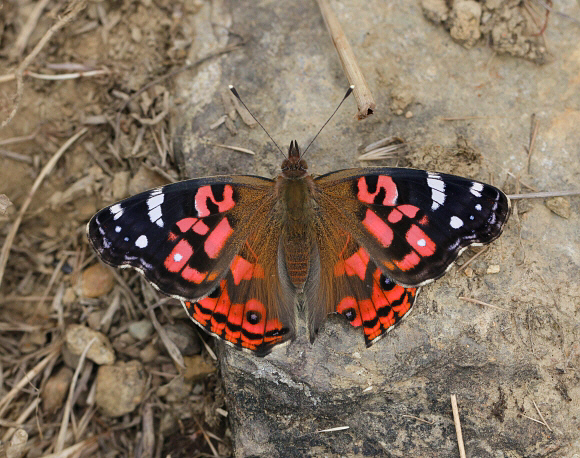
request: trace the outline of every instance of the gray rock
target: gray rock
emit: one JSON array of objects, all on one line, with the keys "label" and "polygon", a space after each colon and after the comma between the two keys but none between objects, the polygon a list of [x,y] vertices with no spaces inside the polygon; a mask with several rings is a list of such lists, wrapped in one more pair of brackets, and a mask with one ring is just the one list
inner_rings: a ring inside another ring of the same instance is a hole
[{"label": "gray rock", "polygon": [[[400,326],[371,348],[365,348],[361,332],[336,315],[327,319],[313,345],[301,334],[296,341],[262,359],[222,346],[219,355],[237,456],[457,456],[457,443],[449,395],[457,394],[467,456],[487,457],[508,456],[542,457],[554,450],[566,457],[580,452],[573,444],[578,432],[571,419],[580,415],[577,399],[580,391],[574,378],[580,355],[573,347],[580,337],[575,318],[578,313],[580,263],[579,228],[538,204],[508,224],[504,235],[480,258],[483,268],[470,278],[452,269],[445,277],[422,289],[413,312]],[[537,140],[527,179],[540,190],[553,189],[555,183],[576,184],[580,171],[578,156],[580,110],[580,99],[574,25],[552,14],[547,32],[558,66],[540,68],[519,59],[495,58],[485,46],[466,51],[422,17],[419,1],[367,2],[355,0],[334,5],[378,105],[374,115],[362,122],[354,122],[355,104],[349,100],[312,146],[307,159],[313,175],[358,165],[356,149],[390,135],[398,135],[415,143],[454,146],[461,135],[485,158],[479,163],[459,154],[439,157],[442,168],[453,170],[461,163],[472,177],[494,182],[509,191],[516,187],[504,170],[527,171],[527,156],[521,146],[529,141],[531,113],[541,112],[541,138]],[[347,84],[315,3],[241,1],[228,3],[233,21],[230,31],[249,40],[242,48],[204,64],[193,73],[177,77],[177,97],[186,101],[174,115],[176,156],[183,157],[183,172],[189,177],[242,173],[274,177],[279,172],[280,156],[260,129],[251,130],[236,119],[238,134],[234,139],[224,125],[212,131],[208,127],[225,114],[220,93],[232,81],[248,105],[284,150],[293,138],[305,146],[335,107]],[[209,5],[204,5],[197,16],[191,60],[219,47],[220,38],[209,25]],[[409,83],[414,101],[412,119],[391,116],[386,106],[393,80]],[[257,151],[256,157],[206,146],[211,143],[233,145]],[[461,301],[463,295],[509,309],[512,313]],[[522,415],[538,419],[535,402],[554,432]],[[479,116],[483,118],[441,122],[443,117]],[[501,272],[486,276],[486,267],[499,264]],[[349,429],[332,432],[317,431],[343,426]],[[577,201],[573,200],[573,214],[578,214]],[[395,166],[395,159],[379,165]],[[519,236],[520,230],[527,234],[524,243]]]}]

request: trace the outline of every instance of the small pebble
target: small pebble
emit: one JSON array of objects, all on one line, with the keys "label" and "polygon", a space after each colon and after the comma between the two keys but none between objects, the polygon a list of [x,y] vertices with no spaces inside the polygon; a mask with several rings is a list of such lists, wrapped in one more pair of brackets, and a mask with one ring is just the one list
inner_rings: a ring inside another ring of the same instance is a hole
[{"label": "small pebble", "polygon": [[147,377],[142,365],[139,361],[134,360],[126,363],[120,362],[114,365],[106,365],[100,366],[97,374],[95,403],[105,415],[112,417],[118,417],[133,411],[141,403],[145,390]]},{"label": "small pebble", "polygon": [[99,263],[91,266],[83,271],[81,282],[82,286],[81,290],[84,297],[93,298],[99,297],[111,291],[114,285],[114,276],[110,269],[104,265]]},{"label": "small pebble", "polygon": [[0,194],[0,215],[5,215],[9,206],[13,205],[9,198],[4,194]]},{"label": "small pebble", "polygon": [[115,362],[115,354],[109,339],[103,334],[99,332],[82,325],[74,324],[68,327],[66,331],[66,343],[69,350],[75,355],[81,355],[85,348],[92,339],[97,338],[91,346],[87,353],[87,358],[99,365],[112,364]]},{"label": "small pebble", "polygon": [[474,274],[474,272],[472,268],[470,267],[466,267],[464,270],[464,275],[469,278],[473,278]]},{"label": "small pebble", "polygon": [[554,197],[546,200],[545,205],[554,213],[562,218],[569,219],[571,215],[570,204],[569,200],[562,197]]},{"label": "small pebble", "polygon": [[87,321],[88,326],[92,329],[99,331],[101,327],[101,321],[105,313],[103,310],[93,310],[93,311],[89,313]]},{"label": "small pebble", "polygon": [[46,333],[39,331],[35,331],[33,332],[25,333],[20,340],[19,345],[20,350],[24,353],[29,353],[36,350],[40,347],[46,345]]},{"label": "small pebble", "polygon": [[139,321],[133,322],[128,326],[128,332],[136,339],[140,341],[144,340],[148,338],[152,335],[153,331],[153,327],[152,323],[148,320],[144,319]]},{"label": "small pebble", "polygon": [[195,381],[200,380],[205,378],[216,371],[216,367],[212,364],[207,362],[202,355],[195,355],[190,357],[184,357],[184,361],[186,369],[184,375],[185,380],[190,381]]},{"label": "small pebble", "polygon": [[[14,433],[7,444],[4,444],[4,453],[6,458],[21,458],[27,452],[26,448],[27,448],[28,434],[25,429],[19,428]],[[31,456],[27,453],[26,456]]]},{"label": "small pebble", "polygon": [[170,324],[163,326],[168,336],[176,345],[183,356],[192,356],[201,352],[201,344],[199,336],[193,326],[196,326],[189,322],[179,321],[172,325]]},{"label": "small pebble", "polygon": [[153,361],[159,356],[159,352],[156,348],[156,347],[153,343],[149,343],[139,352],[139,356],[143,363],[149,363]]},{"label": "small pebble", "polygon": [[55,375],[51,375],[42,389],[41,396],[43,403],[44,410],[49,413],[53,413],[63,406],[73,375],[73,371],[67,367],[62,367]]},{"label": "small pebble", "polygon": [[168,402],[176,402],[185,399],[191,392],[193,384],[192,380],[185,380],[182,376],[177,376],[168,383],[158,388],[156,392],[158,396],[162,397]]},{"label": "small pebble", "polygon": [[496,274],[500,272],[500,266],[498,265],[489,265],[486,271],[487,274]]},{"label": "small pebble", "polygon": [[62,299],[62,303],[65,305],[69,305],[73,303],[77,298],[77,296],[75,292],[73,287],[67,287],[65,291]]}]

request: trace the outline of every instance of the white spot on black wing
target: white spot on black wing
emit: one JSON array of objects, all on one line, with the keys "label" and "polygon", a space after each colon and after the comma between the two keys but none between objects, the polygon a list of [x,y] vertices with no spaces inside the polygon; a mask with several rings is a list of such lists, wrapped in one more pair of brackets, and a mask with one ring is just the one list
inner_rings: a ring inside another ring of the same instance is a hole
[{"label": "white spot on black wing", "polygon": [[431,194],[432,204],[431,208],[433,211],[438,209],[442,205],[444,204],[446,196],[445,193],[445,183],[438,174],[432,173],[428,173],[427,183],[431,190]]},{"label": "white spot on black wing", "polygon": [[148,214],[151,222],[156,224],[160,227],[164,226],[162,215],[161,206],[164,201],[164,196],[161,189],[156,189],[151,192],[150,196],[147,200],[147,205],[149,210]]},{"label": "white spot on black wing", "polygon": [[135,245],[140,248],[144,248],[147,247],[148,243],[148,240],[146,236],[144,235],[140,235],[135,242]]},{"label": "white spot on black wing", "polygon": [[457,229],[463,226],[464,223],[463,222],[459,217],[455,216],[452,216],[450,220],[450,226],[455,229]]},{"label": "white spot on black wing", "polygon": [[116,220],[120,218],[123,215],[124,211],[120,204],[114,204],[114,205],[110,207],[110,210],[113,215],[113,219]]},{"label": "white spot on black wing", "polygon": [[471,187],[470,190],[470,191],[473,195],[477,197],[482,197],[481,192],[483,189],[483,185],[482,183],[474,182]]}]

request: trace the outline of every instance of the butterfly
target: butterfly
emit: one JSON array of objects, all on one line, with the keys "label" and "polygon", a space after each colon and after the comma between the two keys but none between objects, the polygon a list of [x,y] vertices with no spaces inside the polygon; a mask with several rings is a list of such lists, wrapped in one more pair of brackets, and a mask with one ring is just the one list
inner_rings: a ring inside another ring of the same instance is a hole
[{"label": "butterfly", "polygon": [[356,168],[337,171],[315,177],[310,175],[297,143],[292,141],[278,177],[272,179],[248,175],[219,176],[187,180],[147,191],[102,209],[87,224],[88,239],[102,261],[116,267],[131,267],[137,270],[160,291],[181,300],[190,318],[202,328],[236,347],[249,350],[263,357],[275,346],[292,339],[296,334],[296,313],[304,312],[312,341],[328,313],[340,313],[355,327],[362,327],[368,347],[396,325],[410,312],[420,287],[442,276],[466,247],[490,243],[500,235],[511,211],[508,196],[494,186],[456,176],[406,168]]}]

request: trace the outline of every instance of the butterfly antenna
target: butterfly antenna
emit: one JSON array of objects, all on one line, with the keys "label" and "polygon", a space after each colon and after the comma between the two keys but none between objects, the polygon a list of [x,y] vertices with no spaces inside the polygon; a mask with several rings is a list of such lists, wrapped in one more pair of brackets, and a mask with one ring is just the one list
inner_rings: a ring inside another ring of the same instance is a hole
[{"label": "butterfly antenna", "polygon": [[241,98],[237,91],[233,85],[228,85],[229,89],[238,100],[267,135],[270,139],[275,145],[282,155],[286,158],[286,156],[279,146],[259,121],[253,114],[246,105]]},{"label": "butterfly antenna", "polygon": [[332,119],[343,103],[349,96],[352,92],[354,88],[354,85],[351,85],[346,92],[346,93],[341,101],[337,107],[332,114],[324,124],[312,140],[304,151],[301,156],[302,159],[312,144],[316,139],[324,128],[330,121]]}]

